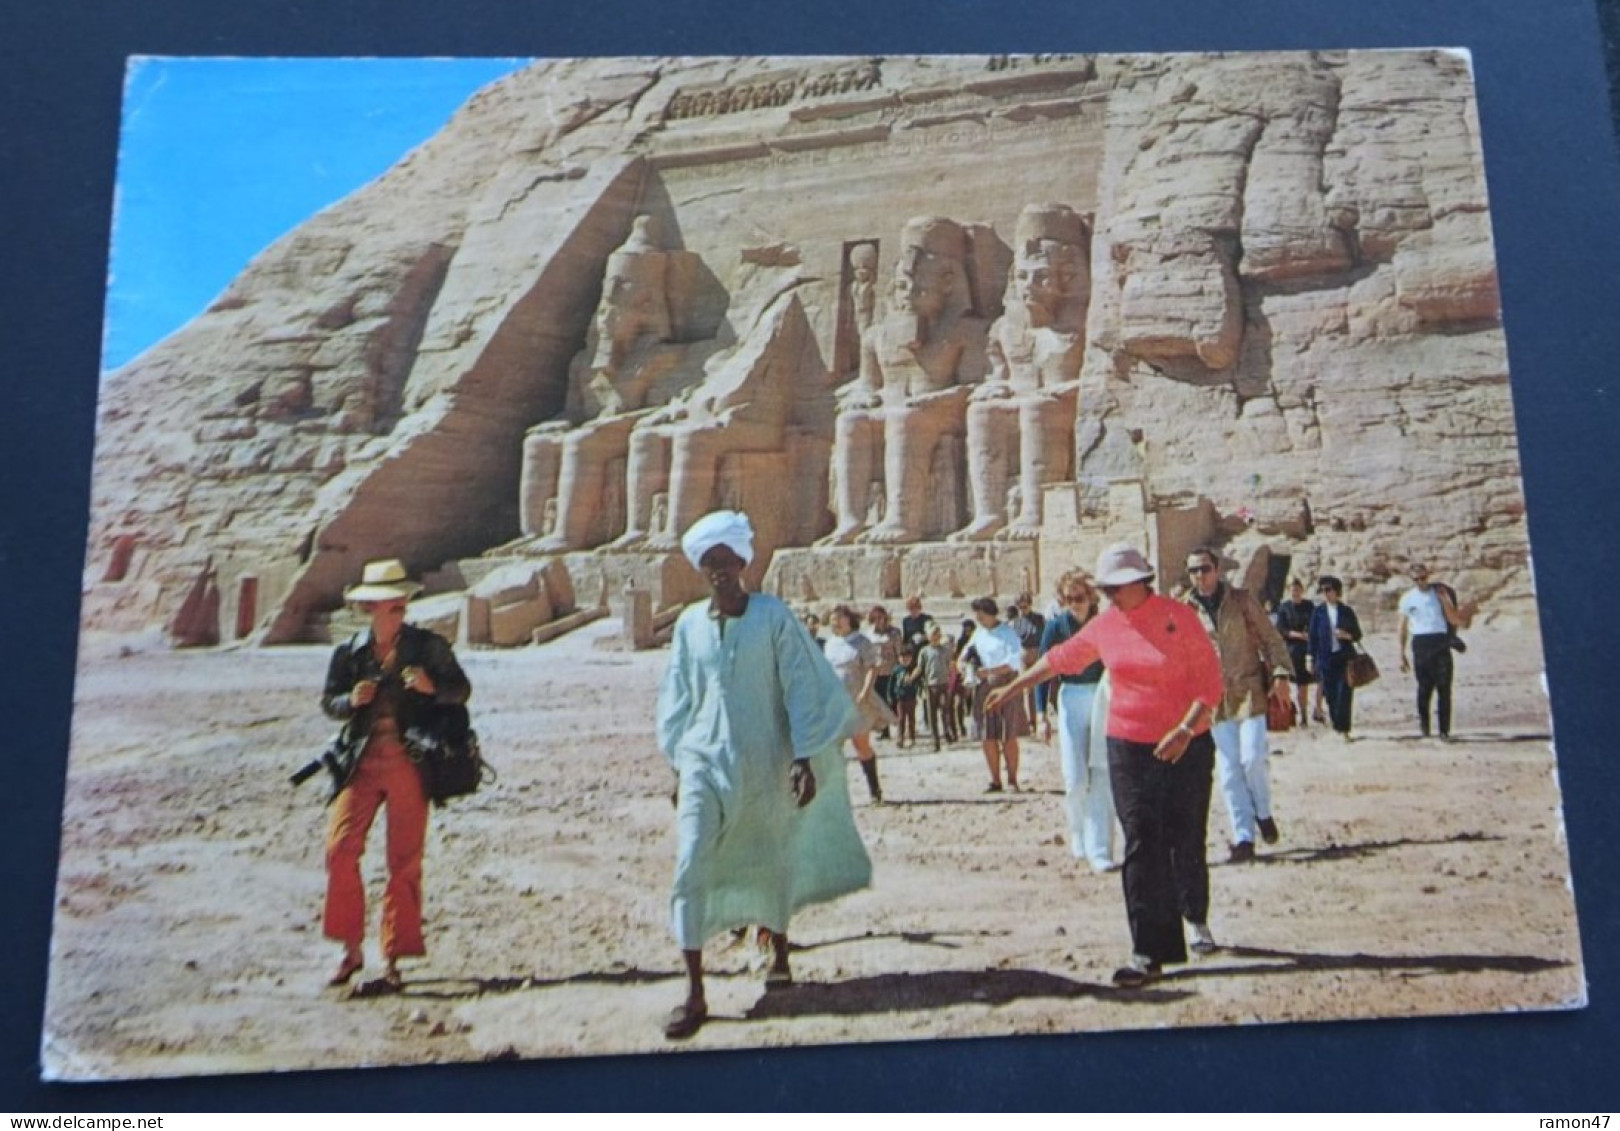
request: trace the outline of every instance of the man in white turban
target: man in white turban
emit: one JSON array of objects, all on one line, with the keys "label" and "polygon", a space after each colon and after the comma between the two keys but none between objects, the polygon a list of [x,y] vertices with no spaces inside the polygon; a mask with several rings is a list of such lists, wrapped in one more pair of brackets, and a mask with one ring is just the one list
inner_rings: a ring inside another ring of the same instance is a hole
[{"label": "man in white turban", "polygon": [[745,515],[722,510],[697,521],[682,538],[683,553],[705,575],[712,599],[689,607],[678,620],[658,703],[657,742],[676,772],[678,849],[672,897],[672,930],[683,953],[688,981],[687,998],[665,1022],[665,1036],[679,1040],[695,1033],[709,1016],[703,987],[702,948],[707,940],[729,929],[757,924],[770,930],[775,952],[766,987],[791,984],[786,928],[797,909],[861,889],[870,883],[871,868],[849,805],[840,744],[856,729],[855,705],[797,618],[778,598],[745,591],[740,575],[752,556],[753,531]]},{"label": "man in white turban", "polygon": [[740,557],[745,565],[752,561],[754,532],[747,516],[738,511],[723,510],[713,512],[694,523],[682,537],[682,551],[696,570],[702,571],[701,559],[710,550],[718,546],[727,546]]}]

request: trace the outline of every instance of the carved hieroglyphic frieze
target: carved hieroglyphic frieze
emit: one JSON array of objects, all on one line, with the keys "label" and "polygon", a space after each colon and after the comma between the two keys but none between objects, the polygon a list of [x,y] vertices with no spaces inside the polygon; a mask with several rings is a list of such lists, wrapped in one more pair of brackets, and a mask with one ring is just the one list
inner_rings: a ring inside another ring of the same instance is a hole
[{"label": "carved hieroglyphic frieze", "polygon": [[880,84],[881,68],[878,60],[870,59],[816,72],[782,71],[754,76],[743,82],[683,88],[677,91],[666,107],[663,116],[665,122],[719,116],[784,106],[796,101],[870,90]]}]

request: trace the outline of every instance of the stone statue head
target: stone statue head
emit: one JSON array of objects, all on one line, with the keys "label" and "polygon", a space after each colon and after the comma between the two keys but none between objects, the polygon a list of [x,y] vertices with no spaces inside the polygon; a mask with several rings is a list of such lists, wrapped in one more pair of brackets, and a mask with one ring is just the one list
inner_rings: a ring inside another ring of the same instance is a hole
[{"label": "stone statue head", "polygon": [[1020,214],[1015,231],[1015,257],[1007,293],[1007,305],[1023,307],[1037,326],[1059,322],[1085,304],[1089,296],[1089,237],[1084,218],[1065,205],[1046,204],[1028,206]]},{"label": "stone statue head", "polygon": [[630,252],[663,251],[663,235],[662,226],[656,217],[649,214],[640,214],[633,219],[631,234],[619,250]]},{"label": "stone statue head", "polygon": [[966,234],[954,221],[938,217],[920,217],[909,221],[902,230],[892,294],[893,307],[897,311],[932,320],[967,310],[969,303],[969,292],[965,267],[968,250]]},{"label": "stone statue head", "polygon": [[628,239],[608,257],[604,274],[602,294],[595,319],[595,327],[601,348],[625,347],[644,335],[668,340],[672,332],[664,277],[665,265],[659,226],[654,216],[636,216]]},{"label": "stone statue head", "polygon": [[870,243],[861,243],[854,246],[849,253],[849,259],[852,277],[855,281],[863,283],[871,282],[876,276],[878,260],[878,252],[876,246]]}]

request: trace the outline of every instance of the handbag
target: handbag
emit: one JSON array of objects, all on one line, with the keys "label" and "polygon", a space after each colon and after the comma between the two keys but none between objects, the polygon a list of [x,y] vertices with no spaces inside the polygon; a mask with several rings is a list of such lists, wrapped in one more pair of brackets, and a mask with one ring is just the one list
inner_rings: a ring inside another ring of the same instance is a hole
[{"label": "handbag", "polygon": [[1285,732],[1292,729],[1296,720],[1296,708],[1292,702],[1284,701],[1276,697],[1268,696],[1267,717],[1267,729],[1269,733]]},{"label": "handbag", "polygon": [[1345,673],[1346,683],[1354,690],[1375,682],[1380,676],[1379,670],[1372,656],[1363,650],[1357,645],[1355,653],[1347,660]]},{"label": "handbag", "polygon": [[[1448,620],[1446,626],[1449,648],[1460,655],[1467,652],[1467,644],[1458,634],[1457,627]],[[1452,605],[1454,610],[1459,608],[1459,601],[1455,590],[1448,585],[1436,582],[1435,587]]]},{"label": "handbag", "polygon": [[404,732],[403,741],[411,758],[418,766],[427,796],[435,805],[442,806],[445,800],[474,793],[486,779],[495,781],[494,769],[484,760],[476,731],[472,729],[467,708],[461,705],[436,705],[425,717]]}]

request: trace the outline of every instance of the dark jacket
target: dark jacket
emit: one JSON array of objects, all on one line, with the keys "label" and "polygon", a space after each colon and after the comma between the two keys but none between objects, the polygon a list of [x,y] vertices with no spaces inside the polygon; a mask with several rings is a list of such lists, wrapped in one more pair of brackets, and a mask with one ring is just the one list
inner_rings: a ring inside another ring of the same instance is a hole
[{"label": "dark jacket", "polygon": [[[1045,622],[1039,648],[1040,653],[1043,657],[1050,649],[1072,637],[1083,627],[1073,612],[1064,610]],[[1037,715],[1044,715],[1049,699],[1056,694],[1056,684],[1099,683],[1104,673],[1104,665],[1098,660],[1078,675],[1065,675],[1038,685],[1036,689]]]},{"label": "dark jacket", "polygon": [[[1325,602],[1315,607],[1309,627],[1309,644],[1312,660],[1317,673],[1321,673],[1333,648],[1334,630],[1329,617],[1328,606]],[[1339,620],[1338,628],[1349,633],[1353,642],[1359,642],[1363,636],[1354,609],[1342,602],[1338,606]],[[1347,657],[1354,650],[1341,640],[1341,653]]]},{"label": "dark jacket", "polygon": [[[363,679],[384,680],[382,657],[377,655],[372,640],[369,627],[334,649],[321,701],[325,714],[345,724],[333,759],[327,765],[333,776],[333,796],[347,785],[353,774],[372,724],[374,705],[356,708],[349,699],[353,687]],[[397,679],[404,667],[422,667],[436,686],[432,697],[401,689],[396,719],[402,736],[414,726],[431,725],[434,706],[462,706],[470,699],[471,687],[448,642],[431,631],[407,624],[401,627],[395,673],[385,678]]]},{"label": "dark jacket", "polygon": [[1289,638],[1287,634],[1293,632],[1307,633],[1317,605],[1307,600],[1297,602],[1286,600],[1279,604],[1273,618],[1273,622],[1287,645],[1292,649],[1296,647],[1303,650],[1308,648],[1308,641],[1297,641]]}]

